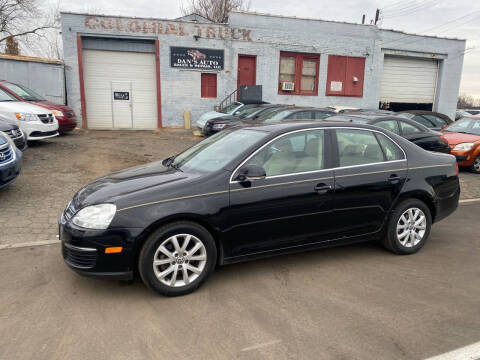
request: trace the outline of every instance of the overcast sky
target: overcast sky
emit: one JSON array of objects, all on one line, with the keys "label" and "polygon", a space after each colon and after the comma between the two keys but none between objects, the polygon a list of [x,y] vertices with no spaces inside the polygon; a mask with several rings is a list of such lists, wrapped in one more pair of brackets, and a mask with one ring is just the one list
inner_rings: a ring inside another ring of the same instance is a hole
[{"label": "overcast sky", "polygon": [[[381,27],[417,33],[467,39],[467,49],[472,48],[465,55],[461,92],[480,98],[480,1],[476,0],[341,0],[334,1],[318,0],[251,0],[250,11],[274,14],[352,22],[361,22],[362,14],[366,14],[367,23],[374,18],[376,9],[382,9]],[[146,17],[173,18],[180,16],[182,0],[82,0],[60,0],[60,8],[65,11],[94,12],[115,15]],[[437,27],[431,31],[425,32],[433,27]]]}]

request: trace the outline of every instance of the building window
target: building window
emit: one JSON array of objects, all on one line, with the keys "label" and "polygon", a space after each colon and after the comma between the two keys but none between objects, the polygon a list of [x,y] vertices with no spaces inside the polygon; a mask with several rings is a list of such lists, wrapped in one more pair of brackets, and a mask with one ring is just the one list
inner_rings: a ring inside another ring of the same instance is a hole
[{"label": "building window", "polygon": [[213,73],[202,73],[201,76],[201,97],[204,98],[216,98],[217,96],[217,74]]},{"label": "building window", "polygon": [[326,95],[329,96],[340,96],[363,97],[363,90],[365,66],[365,58],[359,57],[353,57],[329,55],[328,60],[328,69]]},{"label": "building window", "polygon": [[320,55],[316,54],[310,54],[294,53],[280,52],[280,58],[279,81],[279,89],[278,93],[287,95],[291,94],[296,95],[318,95],[318,76]]}]

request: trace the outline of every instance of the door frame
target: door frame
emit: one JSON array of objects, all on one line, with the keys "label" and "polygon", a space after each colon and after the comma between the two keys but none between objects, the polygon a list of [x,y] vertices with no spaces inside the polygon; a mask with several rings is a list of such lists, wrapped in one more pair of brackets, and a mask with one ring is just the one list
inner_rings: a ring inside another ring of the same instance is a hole
[{"label": "door frame", "polygon": [[257,57],[256,55],[238,54],[237,63],[237,89],[241,88],[240,87],[239,80],[239,75],[238,77],[239,72],[240,68],[239,70],[240,57],[249,58],[253,58],[254,60],[254,81],[256,86],[256,82],[257,64]]}]

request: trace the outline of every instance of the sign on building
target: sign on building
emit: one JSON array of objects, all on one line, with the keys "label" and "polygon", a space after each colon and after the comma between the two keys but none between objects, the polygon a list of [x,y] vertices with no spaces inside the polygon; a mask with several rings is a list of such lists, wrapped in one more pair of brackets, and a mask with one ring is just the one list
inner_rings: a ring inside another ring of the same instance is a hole
[{"label": "sign on building", "polygon": [[223,70],[224,66],[224,50],[203,49],[184,47],[170,47],[170,63],[172,68],[205,70]]}]

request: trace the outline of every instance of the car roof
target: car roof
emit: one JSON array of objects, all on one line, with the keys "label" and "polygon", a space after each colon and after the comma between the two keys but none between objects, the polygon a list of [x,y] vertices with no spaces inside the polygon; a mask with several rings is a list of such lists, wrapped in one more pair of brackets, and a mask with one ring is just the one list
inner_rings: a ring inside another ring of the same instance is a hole
[{"label": "car roof", "polygon": [[343,127],[347,128],[351,127],[360,128],[371,130],[378,130],[378,128],[372,125],[364,124],[353,124],[349,122],[334,121],[330,121],[326,120],[316,121],[303,121],[301,120],[297,121],[277,122],[269,124],[259,123],[254,124],[250,124],[247,126],[242,126],[241,129],[246,129],[257,130],[272,133],[280,133],[298,130],[313,128],[326,127]]}]

